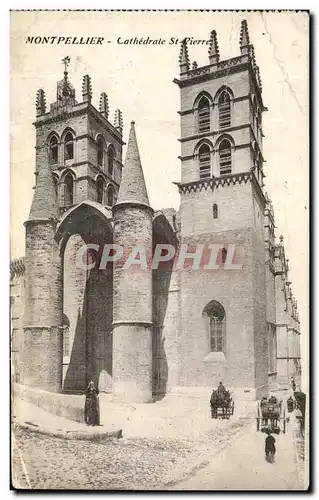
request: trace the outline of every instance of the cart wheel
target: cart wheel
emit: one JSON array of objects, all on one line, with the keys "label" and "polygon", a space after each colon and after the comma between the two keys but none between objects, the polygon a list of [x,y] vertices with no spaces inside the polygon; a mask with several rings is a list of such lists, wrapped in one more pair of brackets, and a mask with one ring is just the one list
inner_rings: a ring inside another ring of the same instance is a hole
[{"label": "cart wheel", "polygon": [[255,430],[259,431],[260,427],[260,420],[257,416],[256,423],[257,425],[257,429]]},{"label": "cart wheel", "polygon": [[232,403],[232,411],[231,413],[233,416],[234,412],[234,400]]}]

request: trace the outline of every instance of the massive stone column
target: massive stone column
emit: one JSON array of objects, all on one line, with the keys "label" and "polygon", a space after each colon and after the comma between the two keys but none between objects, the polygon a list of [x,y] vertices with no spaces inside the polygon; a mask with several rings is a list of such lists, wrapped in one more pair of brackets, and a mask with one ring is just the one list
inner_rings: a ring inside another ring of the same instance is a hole
[{"label": "massive stone column", "polygon": [[[122,246],[124,250],[124,258],[120,261],[114,263],[113,286],[113,394],[115,399],[130,402],[143,403],[152,401],[152,272],[150,262],[152,247],[152,219],[153,211],[150,207],[142,168],[135,133],[134,123],[132,121],[124,169],[117,202],[113,208],[114,230],[114,243]],[[140,265],[131,265],[135,254],[136,260],[140,259]],[[136,253],[138,244],[141,253]]]},{"label": "massive stone column", "polygon": [[54,392],[60,392],[62,380],[62,283],[61,262],[58,245],[54,239],[56,222],[58,215],[58,207],[52,174],[48,165],[44,161],[39,170],[29,218],[25,223],[26,231],[26,253],[25,257],[26,297],[24,323],[24,375],[23,380],[25,384]]}]

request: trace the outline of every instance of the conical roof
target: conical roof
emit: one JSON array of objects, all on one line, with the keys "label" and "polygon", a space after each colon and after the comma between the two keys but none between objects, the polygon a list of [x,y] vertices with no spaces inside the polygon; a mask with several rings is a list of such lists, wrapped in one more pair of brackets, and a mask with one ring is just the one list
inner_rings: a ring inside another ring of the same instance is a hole
[{"label": "conical roof", "polygon": [[51,169],[47,162],[44,161],[39,168],[33,199],[28,220],[33,220],[45,218],[57,218],[59,215],[58,205],[54,181]]},{"label": "conical roof", "polygon": [[125,160],[120,187],[117,200],[117,204],[128,202],[143,204],[149,206],[149,201],[142,167],[135,132],[135,122],[132,120]]}]

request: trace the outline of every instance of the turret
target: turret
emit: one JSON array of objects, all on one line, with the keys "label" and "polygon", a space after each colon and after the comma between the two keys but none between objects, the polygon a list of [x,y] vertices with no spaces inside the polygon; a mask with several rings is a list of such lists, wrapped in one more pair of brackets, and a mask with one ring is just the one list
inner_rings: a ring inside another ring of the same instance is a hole
[{"label": "turret", "polygon": [[108,119],[109,111],[109,106],[108,97],[106,93],[104,91],[100,96],[99,106],[99,110],[102,115],[107,119]]},{"label": "turret", "polygon": [[135,132],[134,122],[132,122],[127,149],[126,158],[117,202],[113,207],[114,231],[114,242],[124,248],[124,260],[115,262],[113,284],[114,295],[113,328],[113,394],[115,399],[130,402],[146,403],[152,401],[152,272],[150,264],[150,260],[152,249],[152,219],[153,211],[149,203]]},{"label": "turret", "polygon": [[36,103],[36,115],[37,117],[40,116],[46,112],[46,101],[45,94],[43,89],[39,89],[37,92]]},{"label": "turret", "polygon": [[29,217],[25,223],[26,233],[25,273],[26,279],[26,298],[24,324],[25,339],[24,358],[24,384],[55,392],[60,392],[62,379],[62,294],[61,265],[58,246],[54,238],[56,221],[58,214],[58,206],[52,173],[48,164],[44,161],[41,165],[37,176],[35,190]]},{"label": "turret", "polygon": [[82,87],[82,94],[83,102],[91,102],[92,96],[92,88],[91,79],[89,75],[85,75],[83,78]]},{"label": "turret", "polygon": [[190,67],[190,63],[189,59],[187,43],[186,39],[184,39],[181,44],[180,54],[179,58],[180,72],[181,74],[186,72],[189,71]]},{"label": "turret", "polygon": [[121,110],[117,109],[115,110],[114,121],[114,126],[122,135],[123,127],[123,116]]},{"label": "turret", "polygon": [[218,62],[220,58],[217,38],[217,34],[215,30],[214,29],[211,33],[210,37],[209,52],[209,58],[210,64],[214,64]]},{"label": "turret", "polygon": [[249,54],[250,45],[250,41],[248,29],[247,20],[243,20],[241,24],[240,37],[240,50],[242,55],[247,54]]}]

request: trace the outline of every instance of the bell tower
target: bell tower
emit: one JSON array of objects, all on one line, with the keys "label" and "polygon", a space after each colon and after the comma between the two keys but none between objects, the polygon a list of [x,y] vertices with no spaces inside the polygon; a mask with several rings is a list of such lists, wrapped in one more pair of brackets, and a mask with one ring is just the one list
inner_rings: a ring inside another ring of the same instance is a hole
[{"label": "bell tower", "polygon": [[[264,220],[265,198],[263,193],[262,114],[266,109],[263,103],[261,81],[253,46],[250,41],[247,22],[241,21],[239,55],[230,59],[221,60],[216,30],[211,31],[207,61],[205,65],[200,67],[195,60],[191,66],[186,38],[181,44],[179,63],[180,75],[174,82],[180,87],[181,153],[181,182],[177,183],[181,197],[181,242],[195,248],[199,244],[219,244],[216,269],[189,270],[181,273],[182,330],[186,335],[181,349],[182,369],[181,385],[217,385],[220,378],[239,392],[255,397],[267,386],[267,368],[262,352],[266,347],[266,310],[264,294]],[[237,250],[243,258],[242,269],[232,267]]]},{"label": "bell tower", "polygon": [[82,100],[77,102],[75,89],[70,81],[68,70],[71,60],[67,55],[62,61],[64,68],[64,77],[57,83],[56,98],[47,112],[45,94],[43,89],[38,89],[36,103],[36,119],[34,123],[36,130],[36,177],[41,163],[46,162],[52,170],[59,207],[61,213],[85,200],[91,200],[107,206],[113,206],[117,198],[122,173],[123,119],[120,109],[115,110],[113,124],[109,120],[109,103],[107,94],[103,91],[100,96],[98,110],[92,103],[92,83],[89,75],[84,76],[82,82]]}]

